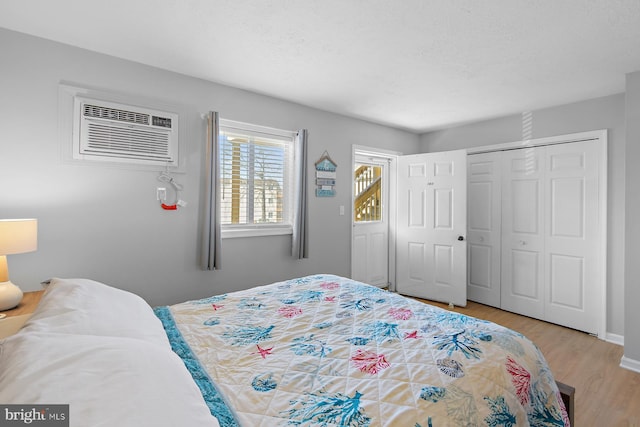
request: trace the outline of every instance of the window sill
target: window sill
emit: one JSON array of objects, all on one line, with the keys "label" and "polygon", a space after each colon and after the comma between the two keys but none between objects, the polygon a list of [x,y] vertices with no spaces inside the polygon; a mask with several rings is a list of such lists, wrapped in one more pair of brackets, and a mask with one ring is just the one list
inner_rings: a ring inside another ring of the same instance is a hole
[{"label": "window sill", "polygon": [[285,235],[293,233],[291,226],[261,226],[257,227],[223,227],[221,231],[223,239],[230,238],[259,237],[264,236]]}]

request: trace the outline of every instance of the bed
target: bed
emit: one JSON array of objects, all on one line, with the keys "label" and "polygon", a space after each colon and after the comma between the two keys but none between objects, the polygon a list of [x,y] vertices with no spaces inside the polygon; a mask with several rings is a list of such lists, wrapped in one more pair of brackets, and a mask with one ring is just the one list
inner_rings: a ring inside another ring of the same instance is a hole
[{"label": "bed", "polygon": [[154,309],[137,296],[88,279],[52,279],[35,313],[18,333],[0,342],[0,403],[69,404],[71,426],[405,426],[414,427],[476,425],[501,426],[517,425],[562,426],[570,423],[557,383],[538,348],[521,334],[492,323],[445,310],[336,275],[313,275]]}]

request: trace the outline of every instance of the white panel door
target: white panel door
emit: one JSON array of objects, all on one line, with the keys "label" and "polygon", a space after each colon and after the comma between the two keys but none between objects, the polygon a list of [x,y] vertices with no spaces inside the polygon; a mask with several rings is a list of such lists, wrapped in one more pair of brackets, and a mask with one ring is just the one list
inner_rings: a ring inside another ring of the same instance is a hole
[{"label": "white panel door", "polygon": [[365,183],[358,181],[359,177],[354,177],[354,195],[356,199],[353,204],[357,206],[357,196],[360,191],[365,195],[367,205],[366,212],[359,213],[354,207],[351,262],[352,268],[351,277],[356,280],[380,287],[389,286],[389,215],[388,201],[389,171],[387,159],[369,157],[358,155],[355,158],[354,170],[365,167],[376,171],[374,176],[369,177]]},{"label": "white panel door", "polygon": [[544,318],[544,269],[545,255],[544,220],[545,216],[544,189],[545,147],[520,149],[503,152],[502,211],[502,264],[501,287],[501,307],[506,310],[515,312],[539,319]]},{"label": "white panel door", "polygon": [[602,276],[600,269],[600,234],[598,188],[599,169],[598,158],[600,147],[596,141],[547,146],[546,190],[548,194],[545,226],[547,259],[546,260],[546,295],[545,320],[587,332],[597,334],[600,314],[600,281]]},{"label": "white panel door", "polygon": [[354,227],[352,251],[354,255],[352,258],[352,278],[365,283],[380,287],[384,287],[388,286],[388,230],[379,224],[361,224]]},{"label": "white panel door", "polygon": [[467,259],[465,235],[467,230],[466,195],[466,182],[467,162],[465,149],[447,152],[421,154],[398,157],[397,273],[397,291],[402,294],[459,305],[466,306],[466,277]]},{"label": "white panel door", "polygon": [[468,252],[468,280],[467,285],[468,299],[476,302],[500,308],[501,243],[501,185],[502,181],[501,172],[501,152],[492,152],[488,153],[468,155],[467,183],[468,216],[467,220],[468,228],[467,240]]}]

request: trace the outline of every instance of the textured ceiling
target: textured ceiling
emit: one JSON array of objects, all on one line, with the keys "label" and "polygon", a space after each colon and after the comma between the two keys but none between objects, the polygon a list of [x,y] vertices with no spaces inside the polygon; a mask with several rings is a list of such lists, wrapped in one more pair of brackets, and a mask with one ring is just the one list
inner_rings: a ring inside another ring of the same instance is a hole
[{"label": "textured ceiling", "polygon": [[33,35],[326,110],[417,132],[623,92],[626,73],[640,70],[640,0],[632,0],[322,0],[55,0],[0,0],[0,26]]}]

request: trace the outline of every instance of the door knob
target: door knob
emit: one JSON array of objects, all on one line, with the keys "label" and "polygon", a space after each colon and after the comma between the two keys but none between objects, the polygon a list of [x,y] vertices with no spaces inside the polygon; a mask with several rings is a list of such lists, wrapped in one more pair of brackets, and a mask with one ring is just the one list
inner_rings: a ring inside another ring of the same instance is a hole
[{"label": "door knob", "polygon": [[458,240],[457,238],[458,241],[463,241],[464,239],[464,237],[462,236],[458,236]]}]

